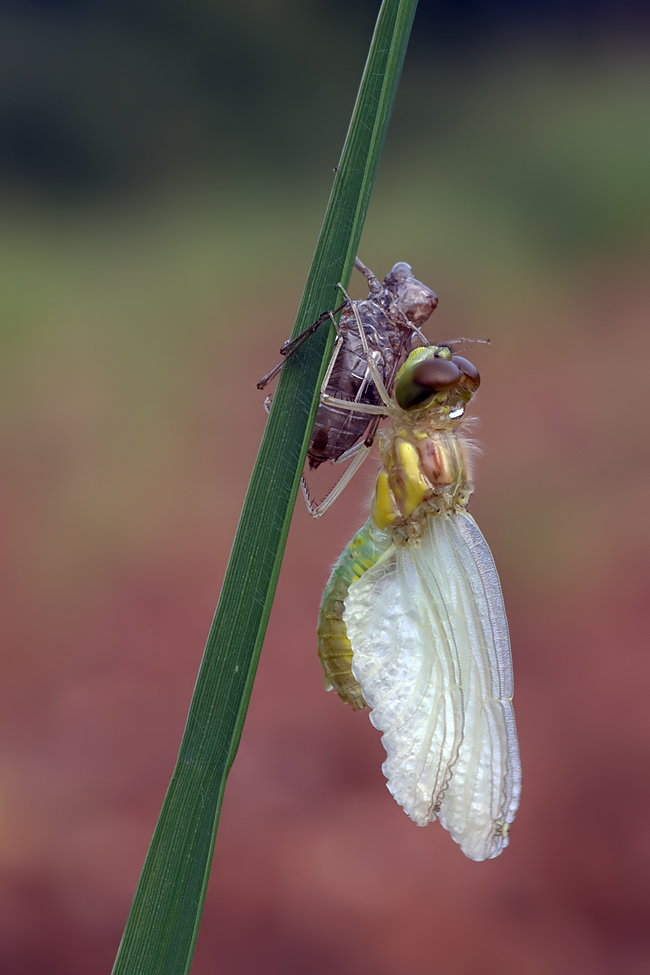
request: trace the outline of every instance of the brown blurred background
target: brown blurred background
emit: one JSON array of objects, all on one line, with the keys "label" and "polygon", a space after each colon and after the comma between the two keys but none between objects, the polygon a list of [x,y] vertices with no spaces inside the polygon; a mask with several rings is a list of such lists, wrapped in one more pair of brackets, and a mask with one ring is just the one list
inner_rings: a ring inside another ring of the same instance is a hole
[{"label": "brown blurred background", "polygon": [[[509,849],[496,862],[469,863],[439,826],[418,830],[391,800],[381,775],[382,747],[368,720],[325,693],[315,647],[315,616],[330,566],[364,516],[374,470],[365,470],[321,523],[297,510],[243,738],[226,794],[213,872],[193,973],[344,975],[640,975],[650,970],[649,686],[648,323],[650,36],[647,8],[624,2],[447,2],[421,5],[359,255],[381,276],[400,259],[441,296],[429,337],[489,336],[493,344],[470,351],[484,378],[476,409],[482,448],[472,509],[492,546],[501,574],[512,630],[525,791]],[[84,975],[109,971],[178,747],[188,703],[265,416],[256,383],[289,333],[328,195],[378,3],[329,0],[23,2],[3,5],[0,83],[0,246],[2,250],[2,647],[0,693],[0,973],[10,975]]]}]

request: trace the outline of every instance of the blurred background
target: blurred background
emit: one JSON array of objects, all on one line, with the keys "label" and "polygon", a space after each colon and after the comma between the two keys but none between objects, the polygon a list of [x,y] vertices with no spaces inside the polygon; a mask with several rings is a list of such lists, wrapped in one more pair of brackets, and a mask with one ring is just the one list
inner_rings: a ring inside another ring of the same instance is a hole
[{"label": "blurred background", "polygon": [[[380,277],[402,259],[441,297],[427,331],[431,338],[491,337],[469,354],[483,373],[476,434],[482,445],[472,510],[496,555],[511,623],[524,780],[523,799],[508,851],[494,862],[470,863],[437,825],[419,831],[390,799],[380,770],[383,749],[368,720],[325,693],[314,641],[317,608],[331,565],[365,515],[375,471],[370,463],[322,522],[297,509],[242,743],[228,786],[193,973],[344,975],[641,975],[649,970],[648,878],[650,874],[648,510],[647,391],[650,212],[650,20],[647,7],[624,0],[546,2],[443,0],[421,4],[359,254]],[[0,11],[0,247],[2,251],[2,648],[0,692],[0,972],[10,975],[74,975],[109,972],[178,747],[195,677],[265,417],[255,381],[272,366],[292,324],[337,163],[378,6],[377,0],[185,0],[19,0]]]}]

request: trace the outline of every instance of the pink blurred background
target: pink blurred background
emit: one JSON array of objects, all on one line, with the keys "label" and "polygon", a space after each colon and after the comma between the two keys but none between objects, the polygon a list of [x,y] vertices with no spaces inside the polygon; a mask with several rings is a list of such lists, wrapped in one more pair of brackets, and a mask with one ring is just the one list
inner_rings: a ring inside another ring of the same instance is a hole
[{"label": "pink blurred background", "polygon": [[[509,849],[495,861],[471,864],[437,825],[420,830],[397,807],[384,787],[381,741],[367,719],[325,692],[314,640],[317,609],[332,563],[364,518],[375,470],[370,463],[323,521],[313,522],[298,504],[243,737],[226,792],[213,870],[193,972],[469,975],[640,975],[650,969],[647,907],[650,866],[648,587],[648,298],[648,70],[643,37],[592,28],[587,40],[509,32],[501,21],[490,26],[491,50],[457,47],[432,66],[428,13],[407,68],[359,255],[380,276],[404,259],[441,299],[426,332],[431,338],[490,337],[491,345],[470,350],[484,380],[474,409],[481,448],[472,509],[498,561],[511,625],[524,787]],[[97,187],[83,193],[7,167],[0,242],[5,270],[2,384],[2,679],[0,689],[0,971],[9,975],[78,975],[110,969],[179,744],[194,681],[265,416],[255,382],[276,360],[279,346],[289,333],[325,204],[352,90],[343,91],[337,126],[292,166],[273,144],[244,175],[173,161],[145,185]],[[374,8],[360,3],[348,44],[357,78]],[[318,17],[302,29],[318,45]],[[340,28],[341,11],[334,4],[328,29]],[[294,61],[277,50],[289,80]]]}]

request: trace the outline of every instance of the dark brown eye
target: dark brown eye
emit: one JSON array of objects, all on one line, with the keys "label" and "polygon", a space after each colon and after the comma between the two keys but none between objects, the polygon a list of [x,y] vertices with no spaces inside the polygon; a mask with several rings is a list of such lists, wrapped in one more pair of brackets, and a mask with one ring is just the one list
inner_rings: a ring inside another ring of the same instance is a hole
[{"label": "dark brown eye", "polygon": [[480,384],[480,375],[476,367],[468,360],[459,356],[452,356],[452,362],[456,364],[461,372],[478,385]]},{"label": "dark brown eye", "polygon": [[396,385],[395,394],[398,403],[402,409],[409,410],[428,400],[437,393],[446,391],[461,379],[461,369],[452,361],[440,358],[427,358],[401,376]]},{"label": "dark brown eye", "polygon": [[447,389],[456,383],[460,379],[461,370],[459,366],[452,361],[441,358],[429,358],[420,363],[414,371],[412,377],[414,382],[435,392],[439,392]]}]

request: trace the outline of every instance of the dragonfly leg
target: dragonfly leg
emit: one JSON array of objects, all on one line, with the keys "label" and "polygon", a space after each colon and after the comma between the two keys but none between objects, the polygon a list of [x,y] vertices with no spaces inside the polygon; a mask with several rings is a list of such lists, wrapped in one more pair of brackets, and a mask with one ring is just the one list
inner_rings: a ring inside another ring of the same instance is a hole
[{"label": "dragonfly leg", "polygon": [[278,375],[284,364],[285,360],[279,363],[262,378],[256,385],[258,389],[263,389]]},{"label": "dragonfly leg", "polygon": [[323,398],[326,394],[327,387],[329,383],[334,366],[344,339],[343,335],[338,335],[328,365],[325,375],[321,384],[321,402],[323,402]]},{"label": "dragonfly leg", "polygon": [[[380,353],[370,353],[365,333],[356,303],[352,302],[343,286],[339,282],[338,286],[349,302],[350,301],[357,325],[368,368],[381,399],[385,406],[392,410],[393,403],[385,386],[382,378],[377,369],[374,357]],[[361,412],[375,412],[366,410],[358,410]]]},{"label": "dragonfly leg", "polygon": [[[346,463],[352,460],[359,452],[363,448],[369,447],[373,444],[366,443],[366,439],[355,444],[338,457],[330,461],[331,464],[337,464]],[[380,422],[378,417],[377,419],[372,421],[373,424]]]},{"label": "dragonfly leg", "polygon": [[363,264],[357,256],[355,259],[355,268],[367,278],[370,294],[376,294],[383,291],[383,286],[379,281],[372,271]]},{"label": "dragonfly leg", "polygon": [[365,447],[365,444],[361,444],[358,452],[340,479],[323,500],[318,505],[311,499],[304,475],[301,479],[301,487],[308,511],[315,518],[321,517],[341,494],[367,457],[370,451],[370,447]]},{"label": "dragonfly leg", "polygon": [[369,449],[373,444],[375,439],[376,433],[381,417],[376,415],[368,426],[365,439],[355,444],[337,458],[330,461],[333,464],[345,463],[350,461],[363,449]]},{"label": "dragonfly leg", "polygon": [[375,417],[367,429],[366,436],[363,442],[366,447],[371,447],[374,441],[379,424],[380,420],[378,417]]},{"label": "dragonfly leg", "polygon": [[406,319],[409,328],[422,342],[424,347],[429,347],[431,343],[420,329],[414,324]]},{"label": "dragonfly leg", "polygon": [[390,410],[385,406],[376,406],[338,398],[325,394],[321,394],[321,404],[327,406],[352,412],[380,416],[384,416],[393,415],[396,408],[392,404]]},{"label": "dragonfly leg", "polygon": [[398,314],[403,322],[404,327],[419,338],[425,347],[429,347],[431,343],[424,334],[419,327],[409,320],[402,310],[397,305],[393,305],[393,313]]},{"label": "dragonfly leg", "polygon": [[315,322],[292,340],[287,340],[281,347],[280,352],[285,358],[279,363],[257,383],[257,388],[262,389],[277,376],[283,366],[285,361],[295,353],[301,346],[325,321],[330,320],[337,329],[337,324],[333,317],[345,307],[346,302],[344,302],[333,311],[323,312]]},{"label": "dragonfly leg", "polygon": [[[329,395],[326,391],[340,348],[344,340],[344,336],[340,335],[337,339],[330,362],[321,386],[320,402],[323,405],[358,413],[365,413],[382,416],[387,414],[386,407],[346,400]],[[392,402],[388,400],[392,410],[395,410]]]},{"label": "dragonfly leg", "polygon": [[342,302],[334,311],[327,311],[321,314],[314,323],[293,339],[287,340],[282,346],[280,351],[283,356],[288,357],[294,354],[297,350],[323,323],[329,319],[337,329],[337,324],[334,318],[345,306],[346,302]]}]

